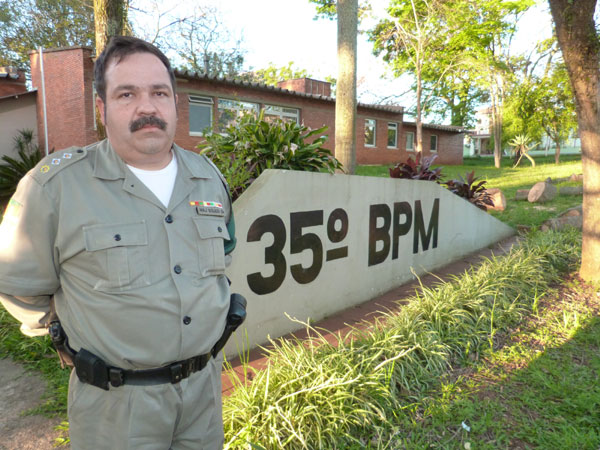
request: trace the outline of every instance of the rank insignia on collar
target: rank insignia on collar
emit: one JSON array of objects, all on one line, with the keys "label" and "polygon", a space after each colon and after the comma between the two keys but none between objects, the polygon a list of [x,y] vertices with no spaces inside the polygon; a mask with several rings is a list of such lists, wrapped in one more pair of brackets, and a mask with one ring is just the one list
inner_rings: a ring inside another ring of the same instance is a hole
[{"label": "rank insignia on collar", "polygon": [[55,158],[57,159],[52,159],[52,165],[59,165],[61,161],[61,159]]},{"label": "rank insignia on collar", "polygon": [[64,159],[70,159],[72,158],[72,154],[70,153],[64,153],[63,156]]},{"label": "rank insignia on collar", "polygon": [[43,173],[47,173],[50,169],[51,168],[47,165],[44,165],[40,167],[40,172]]}]

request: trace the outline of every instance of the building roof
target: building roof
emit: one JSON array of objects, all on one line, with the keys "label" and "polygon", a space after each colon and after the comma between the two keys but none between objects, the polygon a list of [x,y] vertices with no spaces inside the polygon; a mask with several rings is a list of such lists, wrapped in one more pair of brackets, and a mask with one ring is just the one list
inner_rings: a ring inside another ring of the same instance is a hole
[{"label": "building roof", "polygon": [[[267,92],[274,92],[299,97],[314,99],[335,103],[335,98],[327,96],[311,94],[290,90],[261,83],[235,79],[224,77],[213,76],[197,72],[175,70],[175,77],[191,80],[200,80],[216,82],[224,84],[243,87],[247,87]],[[359,107],[395,113],[404,113],[404,107],[392,105],[377,105],[358,103]]]},{"label": "building roof", "polygon": [[0,96],[0,101],[7,99],[13,98],[17,98],[21,96],[33,94],[37,93],[37,89],[32,89],[34,90],[18,93],[9,95],[1,97]]},{"label": "building roof", "polygon": [[[422,123],[422,126],[425,128],[441,130],[446,131],[450,131],[460,133],[464,133],[467,131],[465,127],[456,126],[448,125],[432,124],[426,123]],[[403,123],[416,126],[416,123],[413,121],[408,121],[404,120]]]}]

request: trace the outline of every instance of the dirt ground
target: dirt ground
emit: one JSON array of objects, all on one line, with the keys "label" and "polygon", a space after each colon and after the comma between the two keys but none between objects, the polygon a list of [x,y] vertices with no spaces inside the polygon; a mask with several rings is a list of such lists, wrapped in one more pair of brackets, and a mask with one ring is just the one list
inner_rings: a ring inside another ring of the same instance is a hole
[{"label": "dirt ground", "polygon": [[[20,365],[15,363],[8,359],[0,359],[0,450],[46,450],[53,449],[54,441],[61,433],[54,428],[61,423],[61,419],[49,419],[40,415],[24,415],[23,413],[43,403],[42,397],[46,388],[46,383],[40,376],[31,371],[27,371]],[[60,447],[62,449],[70,449],[69,445]]]}]

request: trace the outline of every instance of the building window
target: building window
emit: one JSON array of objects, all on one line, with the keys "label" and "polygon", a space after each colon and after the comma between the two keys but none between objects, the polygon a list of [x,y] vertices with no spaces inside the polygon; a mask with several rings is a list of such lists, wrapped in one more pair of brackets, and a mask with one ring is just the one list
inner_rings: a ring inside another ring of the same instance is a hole
[{"label": "building window", "polygon": [[406,151],[414,151],[414,132],[407,132],[406,135]]},{"label": "building window", "polygon": [[218,98],[218,111],[217,132],[224,132],[228,126],[232,125],[238,118],[247,113],[258,114],[259,108],[258,104],[254,103]]},{"label": "building window", "polygon": [[266,121],[273,121],[279,119],[285,122],[299,123],[300,110],[295,108],[290,108],[272,105],[264,105],[264,117]]},{"label": "building window", "polygon": [[430,151],[433,152],[437,152],[438,144],[438,136],[436,135],[431,135],[430,142]]},{"label": "building window", "polygon": [[390,148],[397,148],[397,142],[398,124],[396,123],[388,123],[388,140],[387,147]]},{"label": "building window", "polygon": [[189,97],[189,129],[190,135],[203,135],[206,129],[212,129],[213,113],[213,99],[210,97],[195,96],[191,95]]},{"label": "building window", "polygon": [[365,119],[365,146],[371,147],[375,147],[376,139],[376,119]]}]

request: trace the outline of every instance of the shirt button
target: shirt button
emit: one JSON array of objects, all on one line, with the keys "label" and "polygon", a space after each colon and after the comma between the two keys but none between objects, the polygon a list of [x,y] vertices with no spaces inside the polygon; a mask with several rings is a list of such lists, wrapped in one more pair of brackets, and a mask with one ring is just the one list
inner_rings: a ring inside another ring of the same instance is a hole
[{"label": "shirt button", "polygon": [[173,222],[173,219],[171,215],[167,215],[165,218],[166,223],[170,223],[169,224]]},{"label": "shirt button", "polygon": [[218,229],[218,232],[222,232],[222,227],[219,226],[217,229]]},{"label": "shirt button", "polygon": [[181,266],[180,265],[176,265],[175,267],[174,265],[174,272],[177,274],[181,274],[182,270]]},{"label": "shirt button", "polygon": [[121,240],[121,236],[120,234],[116,234],[115,236],[114,234],[114,239],[115,241],[119,241]]},{"label": "shirt button", "polygon": [[183,322],[185,325],[189,325],[190,324],[192,319],[188,316],[184,316],[183,321]]}]

